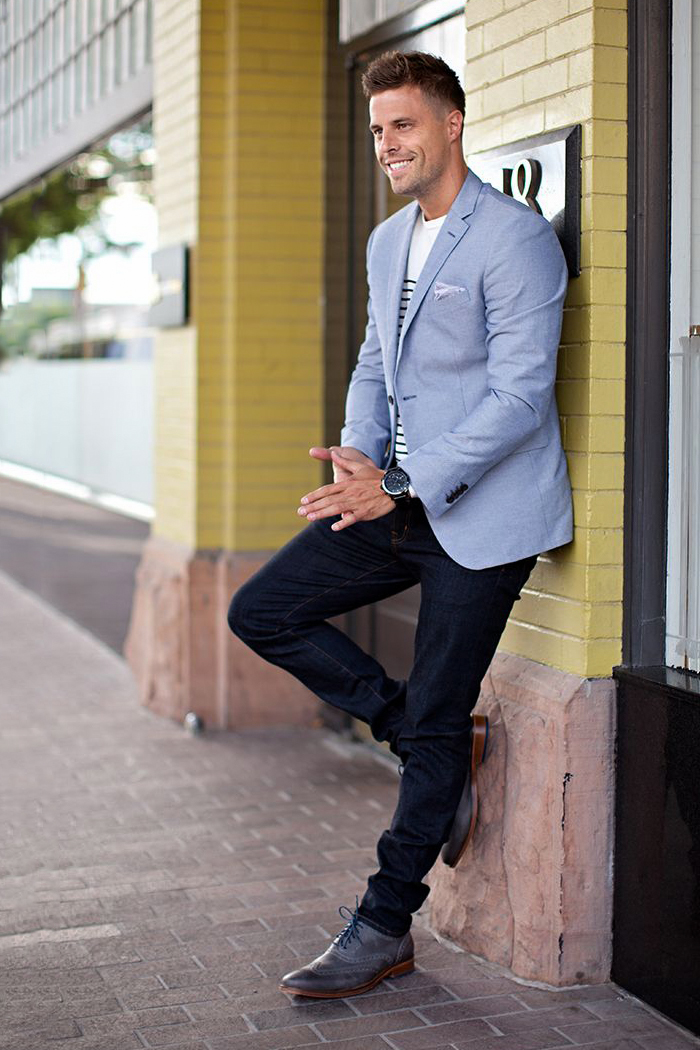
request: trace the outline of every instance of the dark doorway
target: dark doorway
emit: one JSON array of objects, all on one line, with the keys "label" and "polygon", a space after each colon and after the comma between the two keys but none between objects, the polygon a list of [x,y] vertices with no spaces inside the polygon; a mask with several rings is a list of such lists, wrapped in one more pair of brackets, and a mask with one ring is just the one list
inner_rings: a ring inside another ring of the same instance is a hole
[{"label": "dark doorway", "polygon": [[618,718],[612,979],[700,1035],[700,692],[700,675],[666,666],[667,528],[669,450],[670,279],[672,120],[671,97],[673,20],[679,17],[684,4],[653,0],[629,6],[629,113],[625,503],[623,664],[613,671],[618,684]]}]

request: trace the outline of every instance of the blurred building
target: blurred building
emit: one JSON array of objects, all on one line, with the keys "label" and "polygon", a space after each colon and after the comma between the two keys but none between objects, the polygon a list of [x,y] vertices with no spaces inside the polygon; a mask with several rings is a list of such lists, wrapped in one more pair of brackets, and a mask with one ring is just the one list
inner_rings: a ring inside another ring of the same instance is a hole
[{"label": "blurred building", "polygon": [[[147,201],[153,160],[149,121],[152,102],[152,0],[107,0],[99,4],[77,0],[8,0],[0,5],[0,257],[3,310],[0,328],[0,475],[27,471],[79,486],[94,497],[121,497],[149,518],[152,504],[152,337],[149,319],[150,241],[154,232],[154,209]],[[17,255],[13,238],[31,246]],[[52,204],[59,218],[52,222]]]},{"label": "blurred building", "polygon": [[48,171],[64,163],[109,132],[150,108],[152,97],[152,0],[106,0],[99,4],[83,0],[5,0],[0,7],[0,60],[2,72],[2,100],[0,112],[0,200],[5,199]]},{"label": "blurred building", "polygon": [[[359,80],[369,59],[391,46],[441,53],[464,77],[467,100],[466,148],[469,164],[501,189],[528,197],[523,181],[536,176],[530,200],[561,200],[550,216],[567,245],[570,273],[556,391],[574,496],[575,541],[542,555],[518,603],[483,687],[482,706],[493,715],[494,745],[486,773],[481,828],[467,864],[431,874],[434,926],[523,976],[564,985],[613,978],[693,1029],[700,1030],[700,676],[700,196],[693,176],[700,147],[700,9],[690,1],[562,0],[427,0],[421,3],[390,0],[154,0],[152,21],[139,3],[103,8],[98,38],[125,79],[97,109],[104,125],[126,97],[148,97],[147,39],[153,38],[153,117],[157,150],[156,195],[163,260],[161,326],[155,338],[155,522],[139,573],[128,652],[148,706],[176,718],[193,709],[210,725],[233,728],[334,717],[286,676],[266,666],[229,636],[225,614],[232,591],[298,529],[297,497],[323,481],[309,445],[337,442],[345,388],[362,336],[365,303],[364,246],[371,228],[397,207],[374,163]],[[348,617],[347,628],[398,676],[410,667],[409,624],[415,622],[416,596],[411,593]],[[3,148],[17,174],[3,183],[8,193],[29,162],[10,152],[46,119],[42,90],[6,109]],[[85,90],[90,51],[76,40],[52,77],[73,86],[57,105],[82,127],[72,92]],[[145,27],[131,67],[124,55],[130,18]]]}]

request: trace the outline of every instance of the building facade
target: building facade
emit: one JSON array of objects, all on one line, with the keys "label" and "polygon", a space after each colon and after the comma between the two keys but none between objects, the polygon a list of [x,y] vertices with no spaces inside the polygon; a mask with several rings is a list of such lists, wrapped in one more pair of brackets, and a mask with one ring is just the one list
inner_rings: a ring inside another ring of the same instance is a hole
[{"label": "building facade", "polygon": [[[695,742],[700,742],[700,485],[698,472],[700,207],[693,171],[699,148],[700,18],[691,0],[493,0],[337,3],[331,0],[155,0],[153,11],[153,111],[160,244],[189,256],[187,320],[158,330],[155,351],[155,519],[138,576],[127,654],[147,705],[174,718],[194,709],[208,725],[237,729],[268,724],[345,724],[297,684],[250,653],[228,631],[225,614],[232,592],[301,526],[294,512],[298,495],[322,482],[321,467],[306,454],[312,444],[337,442],[346,385],[365,326],[364,242],[373,226],[398,206],[375,169],[359,81],[366,62],[388,47],[428,49],[444,56],[462,75],[467,97],[465,148],[469,165],[517,195],[527,171],[567,199],[551,221],[561,221],[571,268],[555,390],[574,497],[574,542],[540,555],[482,686],[479,706],[492,717],[493,745],[482,779],[481,822],[467,863],[432,872],[431,919],[436,929],[521,976],[560,986],[615,979],[695,1031],[700,1031],[700,798]],[[345,626],[398,676],[409,666],[417,597],[410,593],[348,617]]]}]

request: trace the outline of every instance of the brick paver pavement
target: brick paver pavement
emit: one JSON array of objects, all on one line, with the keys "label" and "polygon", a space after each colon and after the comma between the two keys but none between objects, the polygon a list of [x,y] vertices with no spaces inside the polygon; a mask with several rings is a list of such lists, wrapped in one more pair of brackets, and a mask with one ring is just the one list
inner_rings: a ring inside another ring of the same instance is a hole
[{"label": "brick paver pavement", "polygon": [[127,1050],[146,1046],[188,1050],[276,1050],[287,1047],[341,1047],[345,1050],[527,1050],[579,1046],[603,1050],[679,1050],[700,1044],[612,984],[552,992],[514,981],[497,968],[434,939],[419,917],[415,925],[418,969],[363,996],[334,1001],[292,1000],[278,990],[278,976],[320,952],[342,923],[336,908],[353,903],[374,863],[374,843],[390,816],[397,787],[397,774],[360,746],[344,744],[326,730],[287,730],[205,734],[196,738],[138,706],[129,669],[110,649],[0,574],[1,849],[0,854],[0,1047],[4,1050]]}]

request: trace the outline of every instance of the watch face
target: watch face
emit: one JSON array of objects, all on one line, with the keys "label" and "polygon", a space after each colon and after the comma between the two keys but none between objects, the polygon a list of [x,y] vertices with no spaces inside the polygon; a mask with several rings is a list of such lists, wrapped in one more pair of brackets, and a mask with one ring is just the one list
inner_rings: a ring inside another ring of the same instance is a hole
[{"label": "watch face", "polygon": [[408,491],[409,483],[409,478],[405,471],[400,468],[395,468],[387,471],[383,480],[383,489],[391,496],[395,496],[403,494]]}]

